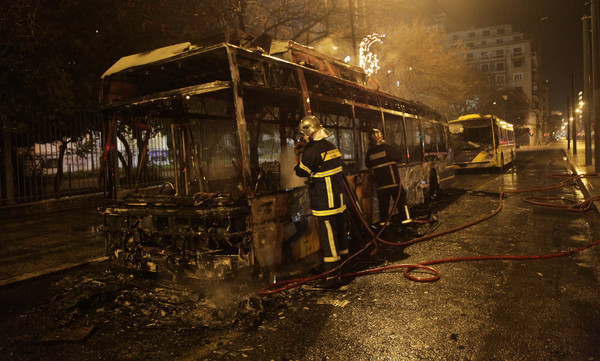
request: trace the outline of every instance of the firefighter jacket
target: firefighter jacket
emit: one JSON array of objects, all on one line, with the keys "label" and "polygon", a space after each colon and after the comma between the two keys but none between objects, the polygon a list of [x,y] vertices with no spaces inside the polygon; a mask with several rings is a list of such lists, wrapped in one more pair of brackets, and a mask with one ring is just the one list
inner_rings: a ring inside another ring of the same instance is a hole
[{"label": "firefighter jacket", "polygon": [[381,190],[394,187],[398,187],[400,183],[400,179],[397,168],[397,162],[401,162],[403,157],[400,150],[396,147],[382,142],[370,148],[367,152],[365,160],[365,165],[372,170],[376,185],[377,190]]},{"label": "firefighter jacket", "polygon": [[294,168],[296,175],[300,177],[308,177],[309,192],[312,214],[316,216],[330,216],[344,212],[346,208],[344,200],[344,191],[342,167],[341,154],[334,144],[324,139],[316,141],[310,141],[304,149],[300,161]]}]

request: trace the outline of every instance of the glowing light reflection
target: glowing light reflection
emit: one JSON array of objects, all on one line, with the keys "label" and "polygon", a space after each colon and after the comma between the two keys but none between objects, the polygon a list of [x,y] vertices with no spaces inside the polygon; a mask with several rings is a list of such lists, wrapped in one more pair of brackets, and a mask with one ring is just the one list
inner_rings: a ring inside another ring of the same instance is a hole
[{"label": "glowing light reflection", "polygon": [[371,52],[370,48],[373,44],[378,43],[383,43],[382,39],[385,35],[380,36],[380,35],[376,33],[374,34],[368,35],[361,41],[359,51],[359,66],[364,69],[366,74],[370,76],[371,75],[378,72],[376,71],[380,69],[378,65],[378,59],[375,53]]}]

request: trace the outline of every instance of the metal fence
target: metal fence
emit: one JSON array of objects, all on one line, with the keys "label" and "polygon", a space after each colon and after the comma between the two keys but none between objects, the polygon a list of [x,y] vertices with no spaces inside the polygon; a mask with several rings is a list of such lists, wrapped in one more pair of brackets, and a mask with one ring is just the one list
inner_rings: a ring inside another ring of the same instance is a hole
[{"label": "metal fence", "polygon": [[[0,207],[85,194],[102,193],[103,187],[100,177],[102,162],[106,159],[103,138],[107,133],[106,124],[99,112],[75,112],[61,117],[51,116],[19,122],[17,126],[0,128]],[[119,161],[117,170],[120,188],[148,187],[162,184],[175,178],[172,151],[169,147],[170,128],[160,120],[155,120],[143,129],[130,125],[122,125],[116,131],[118,136],[116,147]],[[145,166],[141,169],[137,166],[141,163]]]},{"label": "metal fence", "polygon": [[68,115],[30,119],[20,122],[15,127],[5,126],[1,129],[2,135],[0,140],[1,148],[0,170],[1,194],[1,205],[7,205],[30,202],[79,194],[100,192],[98,185],[98,173],[102,148],[102,115],[95,112],[76,112]]}]

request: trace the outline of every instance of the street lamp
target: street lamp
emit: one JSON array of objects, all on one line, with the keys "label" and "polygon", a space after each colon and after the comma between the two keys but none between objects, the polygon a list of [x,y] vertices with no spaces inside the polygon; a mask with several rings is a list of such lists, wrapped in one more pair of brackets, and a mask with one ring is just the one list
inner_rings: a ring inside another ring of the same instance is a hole
[{"label": "street lamp", "polygon": [[570,137],[573,144],[573,147],[575,147],[576,138],[574,122],[574,118],[575,117],[571,116],[569,118],[569,123],[568,130],[572,131],[571,132],[571,137]]}]

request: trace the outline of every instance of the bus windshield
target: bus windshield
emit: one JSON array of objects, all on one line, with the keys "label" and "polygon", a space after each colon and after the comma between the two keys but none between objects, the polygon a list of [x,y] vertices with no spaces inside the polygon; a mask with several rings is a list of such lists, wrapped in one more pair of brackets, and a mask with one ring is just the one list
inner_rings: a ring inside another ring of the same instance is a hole
[{"label": "bus windshield", "polygon": [[492,126],[490,119],[471,119],[467,121],[455,121],[450,123],[449,127],[452,143],[457,149],[479,149],[483,148],[485,149],[493,147]]}]

